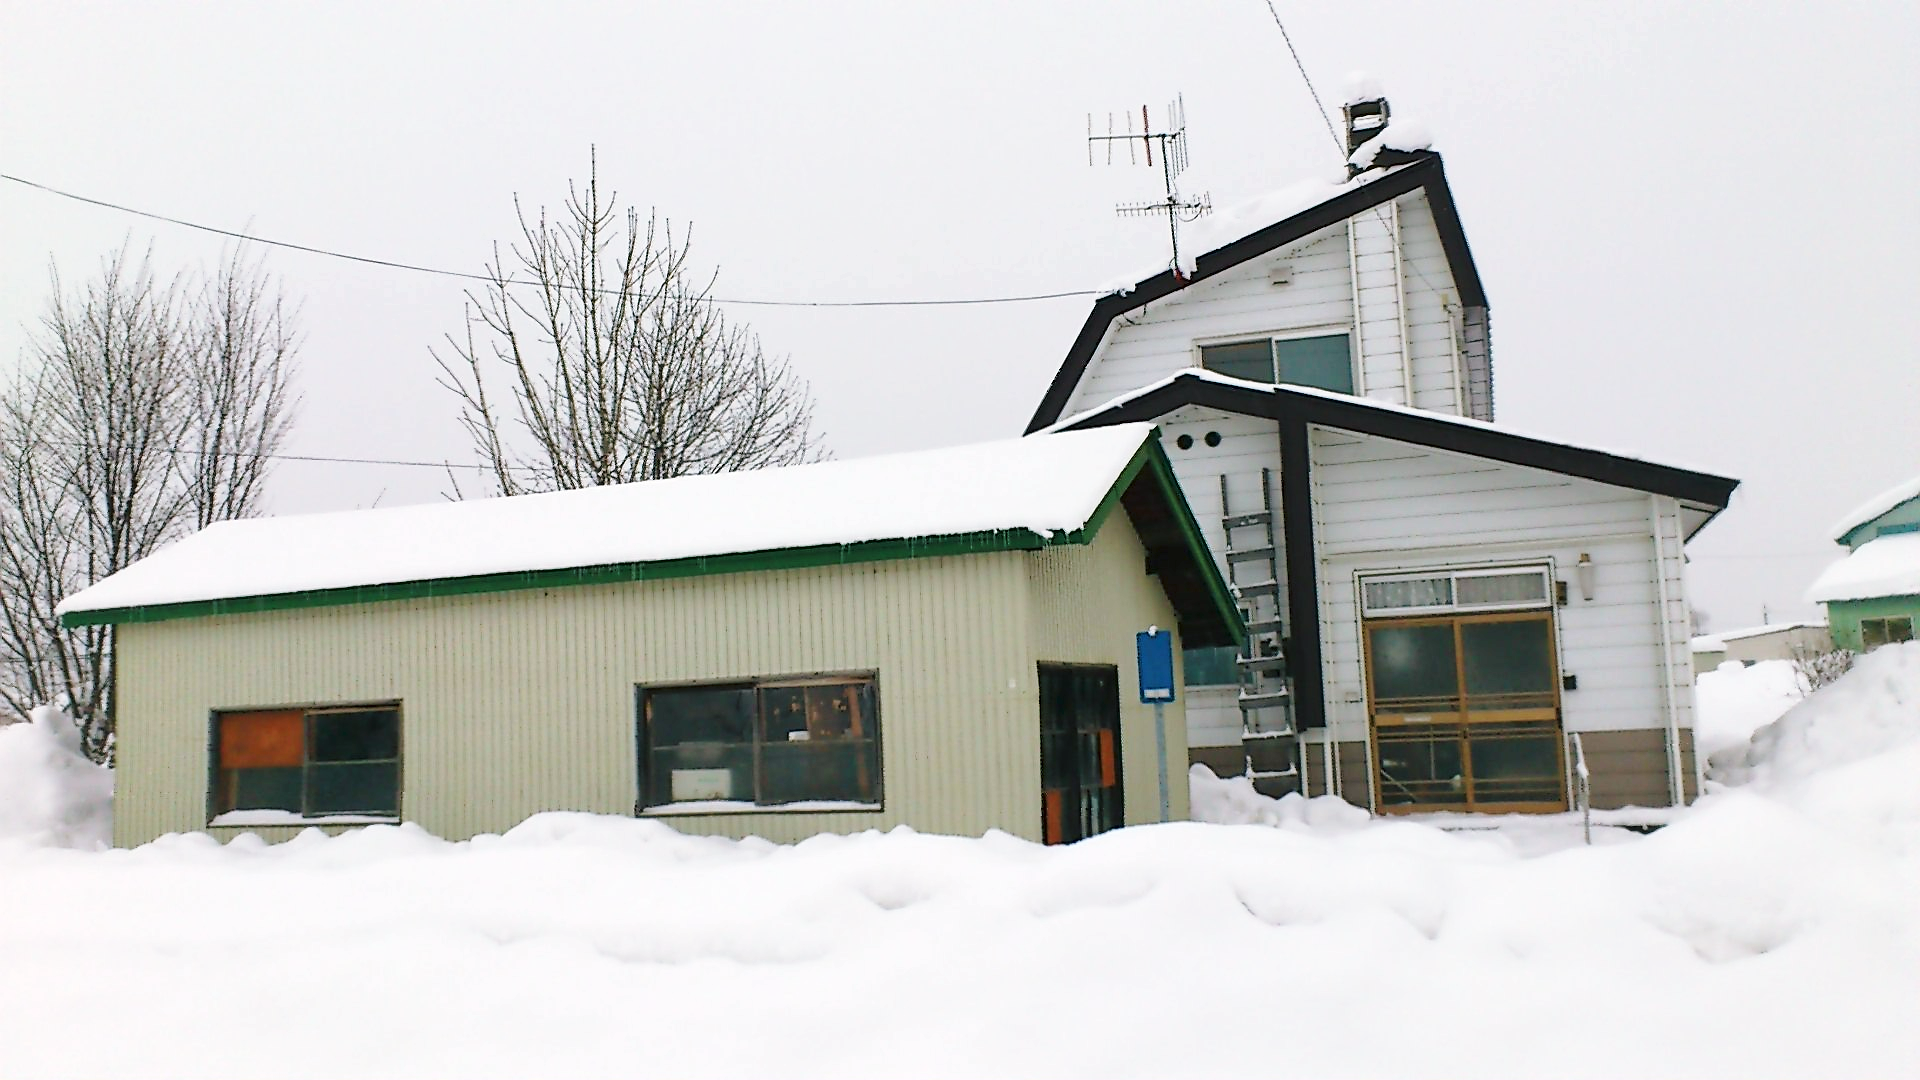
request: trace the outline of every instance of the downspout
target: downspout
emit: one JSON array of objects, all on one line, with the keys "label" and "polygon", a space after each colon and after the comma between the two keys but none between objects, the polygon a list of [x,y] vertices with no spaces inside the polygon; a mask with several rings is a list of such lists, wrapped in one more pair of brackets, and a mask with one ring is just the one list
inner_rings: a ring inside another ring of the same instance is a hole
[{"label": "downspout", "polygon": [[1666,717],[1667,776],[1669,784],[1670,805],[1676,808],[1684,806],[1684,790],[1680,772],[1680,754],[1673,664],[1674,642],[1672,631],[1671,595],[1667,576],[1668,558],[1659,495],[1649,495],[1650,517],[1654,546],[1661,647],[1660,672],[1664,694]]},{"label": "downspout", "polygon": [[1401,240],[1400,216],[1397,201],[1388,202],[1389,216],[1387,223],[1393,258],[1400,357],[1403,370],[1403,386],[1404,404],[1410,408],[1415,408],[1414,374],[1408,325],[1405,280],[1405,263]]},{"label": "downspout", "polygon": [[1463,365],[1462,342],[1464,335],[1464,312],[1450,294],[1442,293],[1440,299],[1448,324],[1451,367],[1455,394],[1456,414],[1463,417],[1469,416],[1468,407],[1467,376]]},{"label": "downspout", "polygon": [[1358,247],[1354,219],[1349,218],[1345,224],[1350,277],[1351,307],[1355,377],[1355,394],[1359,397],[1367,397],[1366,362],[1366,352],[1362,326],[1358,261]]}]

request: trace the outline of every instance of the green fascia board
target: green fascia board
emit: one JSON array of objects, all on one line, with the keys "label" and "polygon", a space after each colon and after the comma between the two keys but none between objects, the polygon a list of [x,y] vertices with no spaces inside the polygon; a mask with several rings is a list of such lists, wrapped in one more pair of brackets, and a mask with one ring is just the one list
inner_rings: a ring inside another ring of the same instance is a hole
[{"label": "green fascia board", "polygon": [[1195,525],[1155,433],[1144,442],[1082,528],[1047,536],[1026,527],[959,534],[892,539],[570,568],[524,571],[72,612],[60,616],[63,627],[154,622],[180,619],[573,586],[615,584],[767,570],[786,570],[902,559],[1037,550],[1052,546],[1089,544],[1142,470],[1149,470],[1174,508],[1196,557],[1204,565],[1217,602],[1238,640],[1244,640],[1244,626]]}]

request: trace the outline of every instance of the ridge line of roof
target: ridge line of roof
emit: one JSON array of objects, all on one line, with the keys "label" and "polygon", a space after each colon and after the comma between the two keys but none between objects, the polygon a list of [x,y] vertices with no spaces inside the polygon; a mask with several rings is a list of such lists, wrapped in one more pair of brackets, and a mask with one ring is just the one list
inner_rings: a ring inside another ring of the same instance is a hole
[{"label": "ridge line of roof", "polygon": [[1423,150],[1419,159],[1361,185],[1349,189],[1198,256],[1192,277],[1184,277],[1169,269],[1142,280],[1125,293],[1111,293],[1098,298],[1025,429],[1029,435],[1056,423],[1113,320],[1156,300],[1163,299],[1317,231],[1414,190],[1426,190],[1434,212],[1436,227],[1463,303],[1469,306],[1486,306],[1487,300],[1446,181],[1441,154]]}]

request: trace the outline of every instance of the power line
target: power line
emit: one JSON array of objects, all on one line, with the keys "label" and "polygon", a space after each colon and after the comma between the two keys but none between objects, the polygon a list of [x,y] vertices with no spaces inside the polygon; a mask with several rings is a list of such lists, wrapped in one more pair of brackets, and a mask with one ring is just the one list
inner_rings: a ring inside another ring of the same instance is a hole
[{"label": "power line", "polygon": [[1273,0],[1266,0],[1266,5],[1282,35],[1294,63],[1338,151],[1344,152],[1344,146],[1327,110],[1310,78],[1275,5]]},{"label": "power line", "polygon": [[[77,194],[13,175],[0,173],[0,178],[78,202],[243,241],[389,268],[494,284],[531,286],[537,283],[509,278],[502,282],[488,276],[365,256],[241,233]],[[980,305],[1026,302],[1101,295],[1101,290],[1068,290],[1052,292],[985,297],[893,300],[860,300],[816,301],[707,297],[710,302],[750,306],[813,308],[859,308]],[[620,289],[595,289],[597,293],[623,295]]]}]

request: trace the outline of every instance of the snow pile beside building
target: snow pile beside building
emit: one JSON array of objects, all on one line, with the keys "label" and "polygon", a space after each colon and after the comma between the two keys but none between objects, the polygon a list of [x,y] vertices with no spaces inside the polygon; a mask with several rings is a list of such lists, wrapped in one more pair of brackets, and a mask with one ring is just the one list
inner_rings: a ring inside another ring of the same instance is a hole
[{"label": "snow pile beside building", "polygon": [[[1920,641],[1883,646],[1859,657],[1846,675],[1754,733],[1749,744],[1726,755],[1719,771],[1724,780],[1785,796],[1804,794],[1810,787],[1847,785],[1903,764],[1920,768]],[[1911,811],[1920,818],[1920,785],[1911,781],[1912,772],[1893,787],[1913,794],[1909,803],[1896,802],[1896,791],[1863,790],[1850,797],[1888,811]]]},{"label": "snow pile beside building", "polygon": [[106,847],[111,841],[111,799],[113,782],[111,770],[94,764],[79,751],[77,730],[70,719],[50,706],[34,710],[32,722],[0,726],[0,841],[13,840],[32,844],[94,849]]},{"label": "snow pile beside building", "polygon": [[1255,825],[1336,830],[1364,827],[1371,819],[1368,813],[1340,799],[1326,796],[1310,799],[1296,794],[1277,799],[1262,795],[1254,789],[1252,781],[1242,776],[1219,778],[1207,766],[1195,764],[1189,771],[1191,817],[1197,822],[1225,825]]},{"label": "snow pile beside building", "polygon": [[1802,701],[1803,691],[1791,660],[1768,660],[1745,666],[1737,662],[1722,663],[1716,670],[1701,673],[1695,683],[1695,743],[1698,752],[1709,759],[1725,751],[1744,746],[1756,730],[1772,722]]}]

